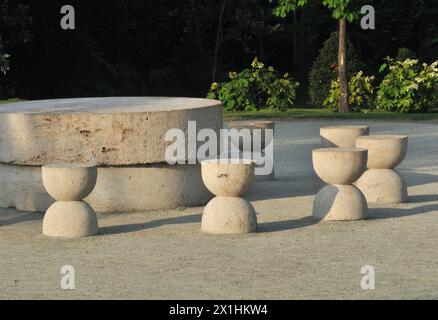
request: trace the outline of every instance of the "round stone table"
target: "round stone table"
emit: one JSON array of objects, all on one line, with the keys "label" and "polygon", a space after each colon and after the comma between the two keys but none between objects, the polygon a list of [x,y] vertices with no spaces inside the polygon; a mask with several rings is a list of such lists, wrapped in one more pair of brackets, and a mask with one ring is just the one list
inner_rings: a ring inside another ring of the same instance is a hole
[{"label": "round stone table", "polygon": [[[168,165],[165,159],[165,150],[172,142],[165,142],[165,134],[170,129],[181,129],[187,134],[189,121],[196,121],[196,132],[205,128],[210,128],[217,132],[223,127],[222,106],[219,101],[205,99],[185,98],[131,97],[108,97],[31,101],[7,104],[0,107],[0,207],[13,207],[25,211],[45,211],[54,202],[44,189],[41,176],[41,166],[54,163],[91,163],[98,166],[98,177],[95,189],[86,200],[98,211],[130,211],[164,209],[205,204],[212,196],[205,187],[202,181],[200,165]],[[188,140],[184,142],[187,148]]]}]

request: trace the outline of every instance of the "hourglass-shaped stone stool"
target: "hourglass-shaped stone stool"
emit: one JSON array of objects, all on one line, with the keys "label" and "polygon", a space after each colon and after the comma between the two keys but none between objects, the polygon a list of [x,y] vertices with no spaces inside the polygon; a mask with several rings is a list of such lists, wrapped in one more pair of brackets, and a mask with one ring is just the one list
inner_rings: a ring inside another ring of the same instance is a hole
[{"label": "hourglass-shaped stone stool", "polygon": [[257,228],[257,220],[255,211],[251,203],[243,198],[244,194],[248,191],[254,180],[254,162],[249,160],[238,160],[240,163],[230,163],[229,160],[206,160],[201,163],[202,177],[205,185],[216,196],[208,203],[203,212],[201,229],[203,232],[215,234],[242,234],[255,232]]},{"label": "hourglass-shaped stone stool", "polygon": [[314,201],[313,212],[314,217],[323,220],[359,220],[365,218],[368,210],[366,199],[360,190],[352,185],[363,173],[366,169],[367,157],[367,150],[355,148],[327,148],[313,150],[313,162],[314,170],[321,179],[328,184],[316,196]]},{"label": "hourglass-shaped stone stool", "polygon": [[43,234],[48,236],[57,237],[67,237],[65,238],[92,236],[98,234],[98,227],[97,216],[93,209],[89,204],[82,200],[92,192],[95,186],[97,178],[97,168],[94,166],[90,166],[79,164],[54,164],[42,166],[42,177],[44,186],[50,196],[57,201],[46,211],[43,222]]},{"label": "hourglass-shaped stone stool", "polygon": [[[228,123],[228,129],[235,129],[239,131],[243,129],[248,129],[251,135],[251,145],[246,146],[241,139],[237,142],[238,141],[232,141],[235,147],[237,147],[244,154],[244,158],[250,158],[246,156],[245,157],[245,153],[252,153],[252,155],[257,152],[261,154],[266,161],[272,161],[272,173],[265,175],[259,175],[255,177],[259,180],[275,180],[275,170],[273,160],[273,154],[271,160],[266,154],[266,147],[270,145],[273,141],[274,134],[275,128],[275,123],[272,121],[232,121]],[[255,139],[259,139],[259,138],[255,136],[254,132],[255,128],[260,130],[260,146],[254,143]],[[272,130],[272,135],[267,135],[265,130]]]},{"label": "hourglass-shaped stone stool", "polygon": [[320,128],[320,134],[321,140],[323,147],[332,148],[336,147],[343,148],[355,148],[355,141],[357,137],[369,135],[369,127],[360,125],[348,125],[346,126],[332,126],[324,127]]},{"label": "hourglass-shaped stone stool", "polygon": [[360,137],[356,139],[356,146],[360,148],[364,148],[368,150],[368,169],[363,175],[355,184],[364,194],[369,203],[381,203],[386,204],[407,202],[408,196],[407,186],[404,179],[394,168],[398,166],[404,159],[407,153],[408,147],[408,137],[403,135],[371,135],[367,137]]}]

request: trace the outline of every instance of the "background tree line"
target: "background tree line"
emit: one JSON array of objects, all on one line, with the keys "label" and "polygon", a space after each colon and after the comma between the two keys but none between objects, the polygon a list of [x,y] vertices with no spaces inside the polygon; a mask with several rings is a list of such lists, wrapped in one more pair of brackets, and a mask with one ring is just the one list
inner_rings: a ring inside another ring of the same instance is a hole
[{"label": "background tree line", "polygon": [[[338,28],[338,23],[320,1],[310,1],[283,19],[272,14],[277,4],[266,0],[96,0],[68,2],[76,9],[76,30],[61,30],[60,25],[62,1],[0,0],[0,98],[17,97],[29,99],[67,97],[124,95],[206,96],[212,82],[226,79],[230,70],[238,71],[248,67],[255,57],[282,72],[290,74],[301,83],[297,93],[300,104],[309,102],[309,74],[323,45]],[[438,58],[438,2],[433,0],[358,0],[356,5],[371,4],[376,10],[376,30],[362,30],[358,20],[348,26],[347,37],[353,48],[357,62],[365,73],[376,74],[386,56],[396,56],[400,48],[409,48],[421,61],[431,62]]]}]

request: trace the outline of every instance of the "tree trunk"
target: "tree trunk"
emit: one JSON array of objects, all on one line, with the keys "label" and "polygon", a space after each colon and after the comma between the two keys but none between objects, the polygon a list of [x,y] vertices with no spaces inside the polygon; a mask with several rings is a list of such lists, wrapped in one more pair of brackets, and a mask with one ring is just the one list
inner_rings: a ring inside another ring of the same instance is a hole
[{"label": "tree trunk", "polygon": [[338,60],[339,82],[340,91],[339,92],[339,112],[349,112],[349,104],[348,106],[349,95],[347,71],[346,43],[346,19],[339,19],[339,39]]},{"label": "tree trunk", "polygon": [[220,5],[220,9],[218,25],[216,38],[216,42],[214,54],[213,68],[212,75],[212,83],[215,82],[216,78],[217,71],[218,57],[222,34],[223,17],[226,4],[226,0],[222,0],[221,4]]}]

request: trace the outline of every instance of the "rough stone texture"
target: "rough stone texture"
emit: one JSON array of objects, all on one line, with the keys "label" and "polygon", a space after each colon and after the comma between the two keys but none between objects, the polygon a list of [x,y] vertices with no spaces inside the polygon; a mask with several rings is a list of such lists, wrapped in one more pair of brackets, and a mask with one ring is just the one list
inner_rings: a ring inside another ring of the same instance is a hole
[{"label": "rough stone texture", "polygon": [[366,169],[367,153],[367,149],[351,148],[329,148],[313,150],[313,162],[314,170],[321,179],[330,185],[323,188],[315,197],[313,211],[313,216],[318,219],[327,220],[359,220],[365,218],[367,211],[367,204],[364,196],[359,189],[351,185],[355,181],[359,178]]},{"label": "rough stone texture", "polygon": [[[99,167],[96,186],[91,194],[85,199],[97,212],[127,212],[148,210],[167,209],[188,206],[205,205],[212,197],[211,193],[206,189],[202,181],[200,165],[178,165],[174,166],[162,165],[141,165],[130,167]],[[15,207],[19,210],[45,212],[54,201],[44,189],[41,174],[41,167],[35,166],[24,166],[0,164],[0,207]]]},{"label": "rough stone texture", "polygon": [[403,135],[372,135],[367,137],[360,137],[356,139],[356,143],[357,147],[366,148],[368,151],[368,165],[369,170],[357,181],[356,185],[364,194],[368,202],[373,203],[401,203],[407,201],[408,195],[407,186],[403,178],[399,173],[392,169],[399,165],[404,159],[407,153],[408,147],[408,137]]},{"label": "rough stone texture", "polygon": [[242,197],[248,190],[254,182],[254,165],[253,161],[239,160],[239,163],[231,163],[227,160],[207,160],[202,162],[201,168],[202,172],[202,178],[206,186],[211,192],[217,196],[226,197]]},{"label": "rough stone texture", "polygon": [[90,98],[32,101],[8,104],[4,105],[0,110],[0,162],[4,163],[26,165],[42,165],[61,162],[74,163],[87,163],[92,162],[98,165],[132,165],[161,163],[165,162],[165,150],[169,143],[165,141],[165,133],[172,128],[178,128],[187,131],[189,121],[196,121],[197,129],[210,128],[218,131],[223,125],[221,102],[215,100],[187,98],[116,97],[110,98]]},{"label": "rough stone texture", "polygon": [[366,200],[362,192],[355,187],[350,185],[335,185],[337,186],[328,185],[321,190],[316,196],[314,202],[313,216],[318,219],[322,220],[337,221],[360,220],[366,218],[367,211],[368,209]]},{"label": "rough stone texture", "polygon": [[129,211],[162,209],[205,204],[212,197],[202,184],[199,166],[165,165],[165,151],[170,142],[165,142],[165,134],[170,129],[181,129],[187,133],[189,121],[196,121],[196,129],[210,128],[218,132],[223,126],[221,102],[215,100],[183,98],[114,97],[112,98],[91,98],[31,101],[4,105],[0,110],[0,175],[0,206],[7,207],[14,206],[18,209],[30,211],[45,211],[52,202],[43,188],[41,177],[41,165],[53,163],[92,163],[100,167],[96,190],[86,199],[98,211]]},{"label": "rough stone texture", "polygon": [[57,201],[45,212],[43,223],[43,234],[48,236],[69,238],[76,237],[92,236],[98,234],[98,226],[97,217],[93,209],[86,202],[81,200],[91,192],[96,184],[97,172],[97,168],[94,166],[74,164],[55,164],[43,166],[42,171],[43,185],[48,187],[47,191]]},{"label": "rough stone texture", "polygon": [[61,201],[57,201],[48,209],[44,216],[43,225],[43,234],[47,236],[69,238],[90,236],[97,235],[98,231],[98,224],[97,217],[92,207],[83,201],[69,201],[65,202]]},{"label": "rough stone texture", "polygon": [[351,148],[355,147],[355,139],[360,136],[364,136],[369,135],[369,127],[360,125],[348,125],[346,126],[332,126],[324,127],[320,128],[320,135],[323,146],[329,148],[334,147],[347,148]]},{"label": "rough stone texture", "polygon": [[351,184],[359,178],[366,168],[367,158],[367,149],[347,148],[329,148],[325,149],[314,149],[312,158],[314,169],[317,174],[322,180],[328,184],[337,184],[342,185]]},{"label": "rough stone texture", "polygon": [[399,165],[404,159],[406,155],[408,147],[408,137],[403,135],[372,135],[367,137],[360,137],[356,139],[356,147],[360,148],[364,148],[368,150],[368,162],[367,167],[374,169],[392,169]]},{"label": "rough stone texture", "polygon": [[51,197],[58,201],[80,201],[89,195],[93,190],[96,184],[97,176],[97,168],[94,166],[89,166],[73,164],[56,164],[52,165],[46,165],[42,167],[42,178],[44,187]]},{"label": "rough stone texture", "polygon": [[201,226],[201,230],[206,233],[225,234],[238,234],[255,232],[257,227],[257,222],[255,212],[251,204],[241,197],[248,191],[255,179],[254,172],[254,161],[241,161],[237,163],[233,163],[228,160],[207,160],[202,162],[202,176],[204,183],[211,192],[216,195],[207,205],[204,210]]},{"label": "rough stone texture", "polygon": [[211,200],[205,208],[202,218],[201,230],[206,233],[217,234],[243,234],[256,232],[257,228],[257,220],[255,211],[251,203],[240,197],[216,197]]},{"label": "rough stone texture", "polygon": [[[255,150],[260,152],[260,151],[265,149],[266,145],[269,145],[272,141],[272,139],[266,141],[266,137],[265,132],[266,129],[270,129],[275,130],[275,123],[272,121],[247,121],[232,121],[228,123],[228,129],[235,129],[239,131],[243,129],[248,129],[252,136],[254,129],[261,129],[261,143],[260,150]],[[254,145],[252,142],[250,149],[246,150],[244,145],[240,139],[238,144],[234,145],[242,151],[254,151]]]},{"label": "rough stone texture", "polygon": [[[251,144],[250,149],[246,150],[244,145],[242,139],[239,139],[239,142],[235,141],[232,141],[234,147],[238,148],[241,152],[241,156],[243,159],[244,152],[264,152],[265,147],[270,144],[274,140],[270,139],[266,140],[266,129],[275,130],[275,123],[272,121],[232,121],[227,124],[229,129],[234,129],[238,130],[247,129],[250,131],[252,138],[253,136],[254,129],[261,129],[261,141],[260,150],[255,150],[255,147],[253,139]],[[273,167],[271,174],[267,175],[257,175],[255,179],[263,181],[271,180],[275,180],[275,168]]]},{"label": "rough stone texture", "polygon": [[373,203],[382,203],[386,204],[401,203],[408,201],[408,196],[407,185],[404,178],[395,170],[387,169],[368,169],[355,184],[363,193],[368,202]]}]

